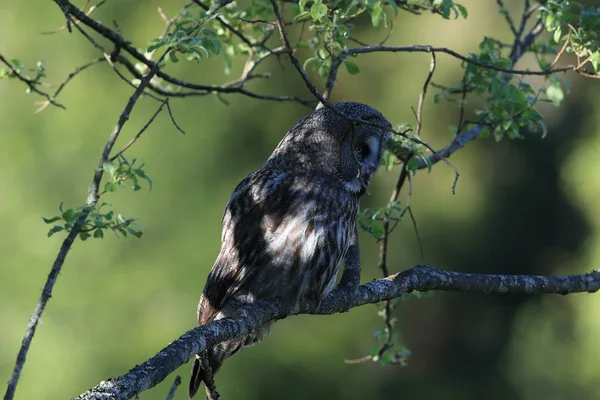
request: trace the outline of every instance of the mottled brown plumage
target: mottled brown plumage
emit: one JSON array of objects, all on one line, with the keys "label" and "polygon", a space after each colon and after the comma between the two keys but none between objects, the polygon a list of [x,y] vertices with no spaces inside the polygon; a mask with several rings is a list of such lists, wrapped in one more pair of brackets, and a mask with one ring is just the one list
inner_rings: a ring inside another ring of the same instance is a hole
[{"label": "mottled brown plumage", "polygon": [[[365,104],[347,102],[334,104],[334,108],[349,117],[366,121],[379,127],[349,121],[330,109],[323,108],[308,115],[291,128],[262,168],[246,177],[235,189],[227,206],[223,220],[221,250],[209,275],[198,306],[198,323],[205,324],[217,319],[235,316],[241,306],[259,299],[277,299],[285,304],[296,305],[301,298],[319,299],[332,289],[338,272],[352,239],[359,199],[365,192],[372,176],[379,164],[383,145],[389,136],[387,129],[391,126],[381,113]],[[224,360],[243,347],[263,340],[273,323],[266,323],[247,337],[222,343],[208,350],[208,357],[213,373],[217,371]],[[195,359],[189,387],[190,398],[195,394],[205,377],[198,355]]]}]

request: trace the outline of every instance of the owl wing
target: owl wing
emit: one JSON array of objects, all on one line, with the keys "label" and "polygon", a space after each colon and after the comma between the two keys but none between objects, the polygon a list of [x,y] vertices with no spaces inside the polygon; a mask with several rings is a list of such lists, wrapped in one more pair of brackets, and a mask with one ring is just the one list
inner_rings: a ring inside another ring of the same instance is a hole
[{"label": "owl wing", "polygon": [[198,308],[198,322],[202,325],[213,320],[231,298],[243,290],[250,296],[250,291],[245,290],[258,274],[261,268],[267,268],[271,263],[271,257],[268,253],[265,237],[277,229],[287,211],[293,204],[294,198],[290,189],[293,184],[293,177],[279,170],[271,170],[267,171],[263,169],[251,174],[237,186],[227,206],[223,219],[222,243],[219,255],[208,277]]}]

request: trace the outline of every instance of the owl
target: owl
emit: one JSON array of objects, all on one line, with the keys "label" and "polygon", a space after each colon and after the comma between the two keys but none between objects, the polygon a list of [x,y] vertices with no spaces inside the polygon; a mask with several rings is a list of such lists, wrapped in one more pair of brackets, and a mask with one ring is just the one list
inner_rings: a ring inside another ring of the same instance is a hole
[{"label": "owl", "polygon": [[[236,316],[242,306],[263,299],[274,299],[286,305],[297,306],[301,299],[319,300],[334,287],[338,272],[352,241],[360,197],[366,192],[372,176],[379,166],[383,147],[388,138],[391,125],[380,112],[366,105],[353,102],[343,102],[332,105],[334,110],[322,108],[307,115],[291,128],[262,167],[242,180],[235,189],[227,205],[222,224],[221,249],[209,275],[199,302],[197,314],[199,324],[206,324],[214,320]],[[258,328],[247,337],[220,343],[206,352],[213,374],[217,371],[225,359],[243,348],[257,343],[267,335],[273,321]],[[198,354],[195,359],[188,394],[192,398],[206,377],[202,368],[201,358]]]}]

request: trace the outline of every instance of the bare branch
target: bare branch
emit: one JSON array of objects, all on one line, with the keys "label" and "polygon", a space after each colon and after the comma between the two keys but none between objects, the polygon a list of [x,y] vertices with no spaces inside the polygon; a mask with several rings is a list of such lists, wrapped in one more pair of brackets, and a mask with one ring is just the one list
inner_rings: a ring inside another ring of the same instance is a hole
[{"label": "bare branch", "polygon": [[110,157],[110,161],[114,161],[116,159],[121,155],[135,143],[153,122],[158,115],[162,110],[165,105],[167,105],[167,101],[165,99],[158,108],[146,123],[140,130],[121,150],[117,152],[114,156]]},{"label": "bare branch", "polygon": [[506,73],[513,75],[528,75],[547,76],[558,72],[577,71],[577,65],[568,65],[563,67],[552,69],[536,71],[500,67],[492,64],[487,64],[465,56],[448,48],[419,45],[401,46],[386,46],[377,45],[373,46],[348,49],[341,52],[339,56],[342,60],[352,55],[364,54],[378,52],[424,52],[428,53],[435,52],[447,54],[464,62],[483,68]]},{"label": "bare branch", "polygon": [[104,381],[76,398],[75,400],[106,400],[129,399],[159,383],[175,370],[195,355],[221,342],[243,336],[265,322],[284,318],[291,315],[302,314],[328,315],[347,311],[352,308],[392,299],[413,291],[439,290],[484,293],[559,294],[582,292],[595,292],[600,289],[600,273],[594,272],[587,274],[562,276],[488,275],[445,271],[423,265],[419,265],[403,272],[359,286],[356,290],[336,289],[319,302],[302,303],[299,310],[291,310],[274,301],[261,300],[243,309],[239,319],[223,319],[191,329],[160,351],[155,356],[135,367],[122,376]]}]

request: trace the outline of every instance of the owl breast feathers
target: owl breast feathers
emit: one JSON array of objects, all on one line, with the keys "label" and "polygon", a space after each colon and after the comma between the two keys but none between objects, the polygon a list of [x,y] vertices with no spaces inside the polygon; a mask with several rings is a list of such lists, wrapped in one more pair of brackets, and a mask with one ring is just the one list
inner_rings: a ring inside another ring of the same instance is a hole
[{"label": "owl breast feathers", "polygon": [[[241,306],[259,299],[275,299],[293,307],[303,298],[318,300],[333,288],[339,270],[352,240],[359,199],[365,192],[380,162],[383,145],[388,138],[389,122],[377,110],[359,103],[336,103],[333,110],[323,108],[308,115],[291,128],[262,168],[246,177],[236,188],[226,208],[223,223],[220,253],[208,277],[198,308],[198,323],[205,324],[217,319],[236,316]],[[207,352],[212,370],[216,372],[224,360],[240,349],[261,340],[269,331],[271,322],[258,329],[247,337],[219,344]],[[190,397],[194,395],[202,381],[206,379],[197,355],[189,390]]]}]

